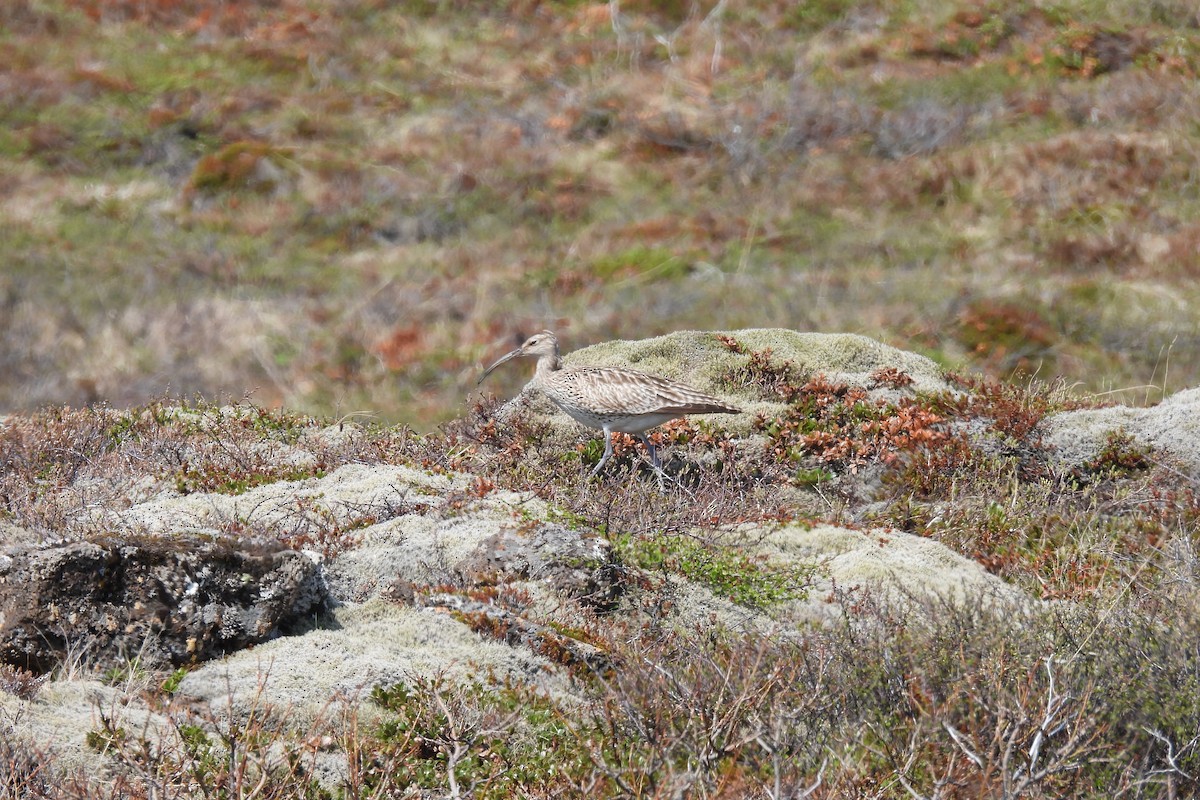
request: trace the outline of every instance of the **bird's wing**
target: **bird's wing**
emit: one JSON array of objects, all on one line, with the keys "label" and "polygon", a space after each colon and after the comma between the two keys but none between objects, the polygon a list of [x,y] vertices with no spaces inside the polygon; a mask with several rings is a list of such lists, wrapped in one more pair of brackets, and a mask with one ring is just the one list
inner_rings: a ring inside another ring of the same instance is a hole
[{"label": "bird's wing", "polygon": [[581,401],[598,412],[632,414],[673,413],[679,414],[704,413],[738,413],[738,409],[732,407],[715,398],[676,381],[630,369],[597,367],[567,370],[563,377],[581,397]]}]

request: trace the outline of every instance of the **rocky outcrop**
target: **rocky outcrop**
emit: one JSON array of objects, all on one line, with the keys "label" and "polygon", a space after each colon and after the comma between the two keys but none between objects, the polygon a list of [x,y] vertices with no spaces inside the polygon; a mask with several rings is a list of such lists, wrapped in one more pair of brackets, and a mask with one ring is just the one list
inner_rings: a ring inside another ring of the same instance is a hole
[{"label": "rocky outcrop", "polygon": [[225,543],[204,543],[166,538],[131,539],[116,537],[107,541],[78,542],[15,549],[0,557],[0,661],[34,672],[46,672],[71,656],[101,665],[120,665],[135,659],[148,668],[194,663],[233,652],[299,628],[326,605],[325,591],[315,561],[295,551],[253,552]]}]

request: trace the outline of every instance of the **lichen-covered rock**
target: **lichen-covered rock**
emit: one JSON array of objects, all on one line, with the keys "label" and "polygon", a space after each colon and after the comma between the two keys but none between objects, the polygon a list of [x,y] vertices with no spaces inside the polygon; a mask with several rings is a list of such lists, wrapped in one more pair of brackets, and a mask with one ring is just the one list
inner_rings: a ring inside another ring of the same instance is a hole
[{"label": "lichen-covered rock", "polygon": [[608,541],[596,535],[584,536],[560,526],[543,524],[524,530],[503,527],[484,541],[480,550],[467,566],[483,571],[495,570],[522,579],[544,582],[560,595],[579,601],[582,605],[603,610],[611,608],[622,592],[623,584],[611,559],[611,547]]},{"label": "lichen-covered rock", "polygon": [[[5,548],[13,545],[22,544],[30,544],[38,541],[38,537],[36,533],[0,520],[0,548]],[[0,567],[4,562],[3,552],[0,550]]]},{"label": "lichen-covered rock", "polygon": [[255,706],[285,708],[299,724],[333,712],[344,703],[356,704],[368,697],[372,688],[410,681],[416,676],[439,676],[458,683],[485,675],[499,681],[529,682],[558,693],[566,692],[566,680],[553,670],[550,660],[527,649],[480,636],[443,607],[416,608],[378,598],[363,604],[344,605],[333,610],[326,624],[299,637],[285,637],[204,665],[188,673],[179,686],[179,695],[242,715]]},{"label": "lichen-covered rock", "polygon": [[251,552],[220,543],[190,543],[148,538],[89,541],[11,549],[0,563],[0,661],[40,673],[57,666],[67,653],[84,653],[98,664],[122,664],[135,657],[147,666],[164,666],[198,662],[264,641],[299,625],[327,601],[316,563],[301,553],[286,550]]},{"label": "lichen-covered rock", "polygon": [[421,585],[464,580],[469,583],[524,582],[541,585],[557,596],[568,597],[595,608],[609,607],[621,592],[620,581],[612,570],[610,543],[593,532],[572,531],[553,524],[514,524],[510,516],[483,508],[460,518],[438,519],[426,516],[407,515],[362,531],[359,545],[340,556],[328,566],[327,579],[338,600],[363,601],[398,583]]},{"label": "lichen-covered rock", "polygon": [[1122,433],[1131,437],[1137,446],[1156,449],[1173,457],[1193,475],[1200,475],[1200,387],[1177,392],[1155,406],[1146,408],[1116,406],[1108,408],[1075,410],[1059,413],[1047,419],[1044,441],[1055,449],[1055,459],[1059,466],[1068,470],[1078,467],[1097,457],[1113,433]]},{"label": "lichen-covered rock", "polygon": [[942,369],[933,361],[918,354],[900,350],[864,336],[852,334],[801,332],[782,329],[744,329],[721,333],[694,331],[680,331],[654,338],[634,341],[617,340],[594,345],[572,352],[564,359],[568,364],[625,365],[689,382],[706,391],[719,390],[722,376],[748,361],[748,354],[735,352],[718,336],[735,342],[748,352],[770,350],[773,361],[791,361],[800,372],[821,373],[834,380],[860,386],[869,386],[873,372],[881,368],[894,368],[910,375],[917,390],[930,391],[947,388]]},{"label": "lichen-covered rock", "polygon": [[974,598],[985,598],[1014,607],[1035,602],[1020,590],[986,571],[978,562],[960,555],[937,541],[898,531],[878,529],[853,529],[827,524],[814,526],[791,524],[770,532],[758,547],[758,552],[776,559],[801,563],[814,561],[823,567],[816,574],[810,599],[819,605],[836,589],[845,591],[864,590],[882,594],[894,602],[902,602],[904,596],[965,603]]},{"label": "lichen-covered rock", "polygon": [[407,466],[348,464],[320,478],[274,482],[239,493],[201,492],[187,494],[167,493],[125,508],[81,511],[80,516],[88,515],[93,524],[151,535],[219,535],[240,520],[248,524],[268,528],[280,537],[327,525],[350,525],[366,514],[393,517],[400,513],[417,512],[445,503],[442,495],[452,488],[450,477],[426,474]]}]

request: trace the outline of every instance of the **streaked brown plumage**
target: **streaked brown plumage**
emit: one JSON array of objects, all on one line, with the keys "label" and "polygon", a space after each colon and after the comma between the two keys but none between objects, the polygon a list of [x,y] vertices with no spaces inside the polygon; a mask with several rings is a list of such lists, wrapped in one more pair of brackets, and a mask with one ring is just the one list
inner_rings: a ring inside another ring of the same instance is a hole
[{"label": "streaked brown plumage", "polygon": [[661,480],[663,472],[654,447],[645,435],[646,430],[687,414],[737,414],[741,410],[679,382],[631,369],[612,367],[564,367],[559,356],[558,340],[552,332],[544,331],[530,337],[523,345],[497,360],[483,372],[479,384],[497,367],[515,358],[533,357],[538,359],[532,385],[542,391],[564,412],[586,426],[603,430],[605,435],[605,453],[590,474],[596,475],[612,455],[612,431],[632,434],[647,447],[652,463]]}]

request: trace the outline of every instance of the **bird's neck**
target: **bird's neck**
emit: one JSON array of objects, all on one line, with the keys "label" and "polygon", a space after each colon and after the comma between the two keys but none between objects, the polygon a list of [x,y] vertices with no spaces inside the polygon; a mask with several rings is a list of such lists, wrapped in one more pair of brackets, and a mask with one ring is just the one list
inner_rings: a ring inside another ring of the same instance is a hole
[{"label": "bird's neck", "polygon": [[554,372],[562,369],[561,360],[557,354],[548,354],[540,357],[537,362],[535,373],[535,380],[543,380],[547,378]]}]

